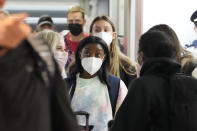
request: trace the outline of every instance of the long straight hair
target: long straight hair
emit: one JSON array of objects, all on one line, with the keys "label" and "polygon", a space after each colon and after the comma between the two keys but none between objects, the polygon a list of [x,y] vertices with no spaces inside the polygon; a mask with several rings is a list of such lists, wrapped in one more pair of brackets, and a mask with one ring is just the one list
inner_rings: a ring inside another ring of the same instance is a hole
[{"label": "long straight hair", "polygon": [[[116,76],[120,77],[120,69],[121,69],[126,72],[126,74],[132,75],[136,75],[135,67],[135,63],[130,60],[130,58],[125,55],[121,52],[119,47],[118,44],[117,35],[114,40],[113,38],[112,44],[111,42],[110,47],[110,73]],[[108,16],[104,15],[100,15],[102,16],[97,16],[92,22],[90,26],[90,33],[92,33],[92,30],[95,23],[96,22],[100,20],[103,20],[109,23],[111,26],[113,30],[113,32],[116,32],[115,27],[113,23]]]},{"label": "long straight hair", "polygon": [[109,80],[109,71],[108,73],[109,67],[109,62],[110,60],[108,48],[106,43],[105,42],[105,41],[98,37],[93,36],[89,36],[85,38],[81,41],[80,42],[78,46],[77,47],[75,57],[75,63],[70,66],[69,69],[68,76],[74,76],[78,73],[82,72],[84,70],[81,64],[81,62],[80,53],[85,46],[89,44],[97,44],[101,45],[102,49],[103,48],[105,56],[104,60],[101,67],[98,72],[98,76],[100,81],[101,81],[101,83],[105,84],[109,87],[110,87]]}]

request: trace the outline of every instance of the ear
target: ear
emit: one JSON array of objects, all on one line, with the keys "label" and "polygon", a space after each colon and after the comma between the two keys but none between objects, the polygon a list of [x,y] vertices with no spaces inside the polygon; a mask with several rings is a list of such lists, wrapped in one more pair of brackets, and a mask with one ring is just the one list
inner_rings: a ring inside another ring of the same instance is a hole
[{"label": "ear", "polygon": [[106,58],[106,55],[104,55],[103,62]]},{"label": "ear", "polygon": [[52,30],[55,30],[56,29],[54,25],[52,26]]},{"label": "ear", "polygon": [[197,27],[195,25],[194,28],[194,30],[197,34]]},{"label": "ear", "polygon": [[112,33],[112,37],[114,40],[117,36],[117,33],[115,32]]},{"label": "ear", "polygon": [[145,56],[143,52],[141,50],[138,54],[138,55],[137,59],[139,64],[142,65],[145,60]]},{"label": "ear", "polygon": [[83,21],[83,25],[84,27],[86,23],[86,19],[84,19]]}]

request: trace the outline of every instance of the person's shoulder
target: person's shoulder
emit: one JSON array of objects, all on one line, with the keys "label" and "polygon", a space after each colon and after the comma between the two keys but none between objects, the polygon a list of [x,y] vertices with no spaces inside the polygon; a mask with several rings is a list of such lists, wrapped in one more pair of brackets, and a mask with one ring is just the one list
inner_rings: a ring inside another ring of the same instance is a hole
[{"label": "person's shoulder", "polygon": [[76,75],[72,75],[74,76],[69,76],[65,78],[64,79],[65,85],[70,88],[73,84],[76,84],[76,79],[77,79]]},{"label": "person's shoulder", "polygon": [[122,66],[121,66],[120,70],[121,70],[127,74],[134,75],[136,75],[136,62],[132,61],[129,57],[123,54],[121,54],[120,61]]},{"label": "person's shoulder", "polygon": [[154,75],[148,75],[144,76],[137,78],[132,81],[128,87],[129,90],[134,90],[132,89],[136,90],[136,88],[138,88],[137,90],[141,90],[147,92],[151,92],[159,89],[164,87],[166,82],[166,80],[162,77],[161,77]]},{"label": "person's shoulder", "polygon": [[67,33],[70,31],[68,30],[63,30],[59,33],[63,36],[64,36],[70,33]]},{"label": "person's shoulder", "polygon": [[133,83],[139,83],[141,85],[147,85],[147,86],[156,84],[162,82],[160,81],[165,81],[163,77],[158,75],[151,74],[149,75],[140,76],[140,77],[133,80]]},{"label": "person's shoulder", "polygon": [[76,80],[76,75],[71,75],[73,76],[69,76],[63,79],[66,81],[71,81]]},{"label": "person's shoulder", "polygon": [[195,47],[197,48],[197,40],[194,40],[192,43],[194,46]]},{"label": "person's shoulder", "polygon": [[109,74],[109,78],[120,79],[120,78],[112,74]]},{"label": "person's shoulder", "polygon": [[85,36],[88,37],[89,35],[89,34],[85,32]]},{"label": "person's shoulder", "polygon": [[185,44],[185,48],[187,48],[187,49],[191,47],[193,47],[197,48],[197,39],[195,40],[194,40],[190,43],[189,44]]}]

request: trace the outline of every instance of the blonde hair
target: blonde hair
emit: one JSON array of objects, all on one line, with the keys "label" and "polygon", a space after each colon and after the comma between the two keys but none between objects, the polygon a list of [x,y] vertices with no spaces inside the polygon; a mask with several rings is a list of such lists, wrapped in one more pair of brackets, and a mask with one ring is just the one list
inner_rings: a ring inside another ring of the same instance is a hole
[{"label": "blonde hair", "polygon": [[84,9],[79,6],[73,6],[72,8],[68,10],[67,17],[69,13],[78,12],[80,12],[82,15],[83,20],[85,17],[85,13]]},{"label": "blonde hair", "polygon": [[39,35],[44,41],[48,43],[52,50],[54,52],[56,48],[57,44],[59,44],[61,40],[61,38],[62,38],[60,34],[54,31],[47,29],[44,30],[38,33],[38,37]]},{"label": "blonde hair", "polygon": [[[121,69],[126,72],[126,74],[132,75],[136,75],[136,73],[135,66],[136,66],[135,62],[131,61],[132,60],[121,52],[119,47],[118,44],[117,35],[113,40],[110,46],[110,73],[111,73],[116,76],[120,77],[120,69]],[[102,16],[97,16],[93,21],[90,26],[90,33],[92,33],[93,26],[96,21],[103,20],[107,22],[112,26],[113,32],[115,32],[115,27],[113,23],[108,16],[104,15],[100,15]],[[117,64],[118,63],[120,64]]]}]

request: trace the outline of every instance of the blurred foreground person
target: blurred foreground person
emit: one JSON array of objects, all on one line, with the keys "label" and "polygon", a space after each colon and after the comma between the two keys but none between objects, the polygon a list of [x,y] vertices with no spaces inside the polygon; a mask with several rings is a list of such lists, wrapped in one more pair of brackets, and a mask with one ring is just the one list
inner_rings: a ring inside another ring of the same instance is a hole
[{"label": "blurred foreground person", "polygon": [[[77,131],[76,121],[72,114],[72,111],[69,104],[67,96],[67,91],[65,87],[58,69],[57,65],[52,58],[48,48],[47,44],[43,43],[40,39],[33,37],[29,37],[31,30],[29,26],[23,23],[23,22],[27,15],[25,14],[19,14],[15,15],[10,15],[13,17],[8,17],[1,19],[0,24],[0,93],[0,130],[5,131]],[[0,0],[0,8],[2,5],[5,1]]]}]

